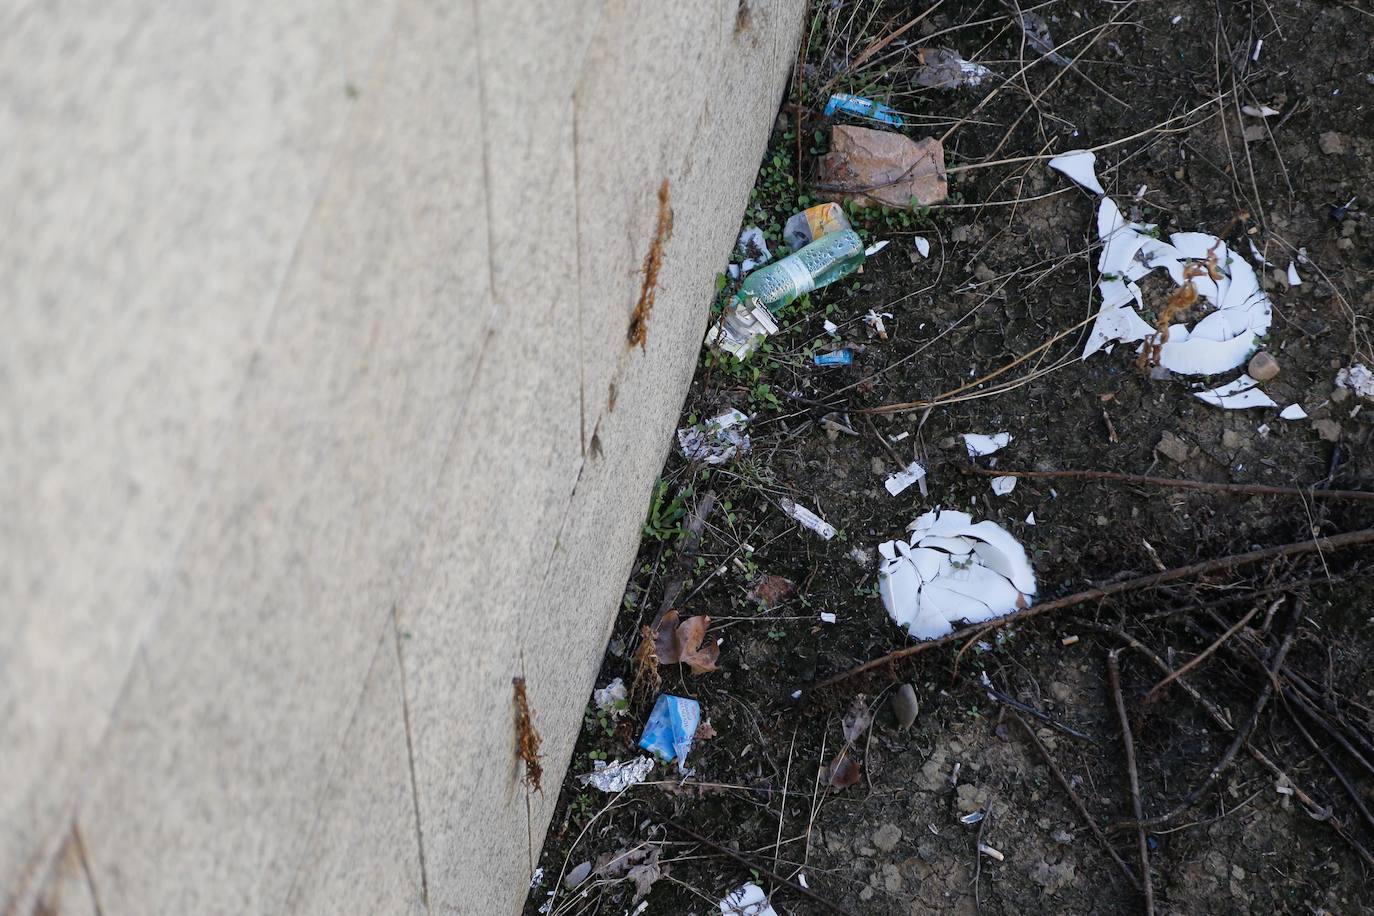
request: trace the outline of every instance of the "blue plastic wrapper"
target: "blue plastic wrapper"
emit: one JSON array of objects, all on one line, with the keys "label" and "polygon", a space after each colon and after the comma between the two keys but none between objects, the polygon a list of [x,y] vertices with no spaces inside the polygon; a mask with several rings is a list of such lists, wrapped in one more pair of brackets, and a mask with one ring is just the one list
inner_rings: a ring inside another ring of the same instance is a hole
[{"label": "blue plastic wrapper", "polygon": [[818,366],[848,366],[853,364],[853,351],[848,349],[842,349],[833,352],[817,354],[814,357],[814,363]]},{"label": "blue plastic wrapper", "polygon": [[700,720],[700,708],[697,700],[664,694],[659,696],[651,713],[638,746],[665,761],[676,759],[680,769],[686,770],[686,763]]},{"label": "blue plastic wrapper", "polygon": [[844,93],[836,93],[831,96],[824,110],[825,116],[833,116],[837,111],[841,111],[898,127],[905,126],[901,116],[889,107],[873,100]]}]

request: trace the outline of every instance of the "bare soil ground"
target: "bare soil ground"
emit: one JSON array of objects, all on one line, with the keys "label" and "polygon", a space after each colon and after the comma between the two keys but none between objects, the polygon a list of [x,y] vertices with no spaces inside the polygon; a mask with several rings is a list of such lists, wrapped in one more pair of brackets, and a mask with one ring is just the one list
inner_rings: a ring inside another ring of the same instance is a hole
[{"label": "bare soil ground", "polygon": [[[714,733],[696,740],[689,779],[659,765],[645,783],[612,797],[578,783],[596,759],[631,759],[653,697],[638,697],[618,722],[590,707],[526,909],[527,914],[713,914],[724,894],[751,879],[767,890],[777,913],[1078,913],[1143,911],[1124,744],[1105,659],[1118,649],[1145,818],[1187,808],[1145,832],[1156,913],[1373,913],[1374,787],[1374,550],[1364,546],[1237,568],[1063,610],[986,636],[983,646],[951,643],[820,691],[810,685],[910,643],[878,599],[873,548],[937,505],[997,521],[1027,545],[1043,601],[1176,566],[1374,526],[1374,503],[1180,490],[1107,480],[1025,479],[1001,498],[969,466],[959,434],[1011,432],[1013,444],[979,464],[1004,469],[1081,469],[1310,488],[1374,489],[1374,405],[1332,390],[1338,368],[1371,359],[1374,234],[1374,14],[1368,4],[1287,0],[1208,3],[1058,0],[1036,6],[1072,67],[1059,67],[1029,49],[1003,3],[945,2],[866,59],[864,51],[932,8],[929,3],[811,3],[804,65],[782,111],[746,220],[777,240],[785,217],[814,199],[815,165],[832,123],[819,113],[831,90],[873,96],[905,114],[908,135],[943,137],[952,178],[950,204],[921,212],[855,213],[865,240],[892,240],[857,276],[812,294],[786,313],[786,330],[743,366],[705,353],[683,410],[684,426],[733,406],[753,416],[751,454],[715,468],[669,456],[598,684],[634,676],[632,657],[671,584],[681,616],[710,615],[720,670],[693,677],[684,666],[661,666],[662,691],[698,699]],[[1282,369],[1263,389],[1281,405],[1301,403],[1310,419],[1284,421],[1271,409],[1225,411],[1192,397],[1193,380],[1142,375],[1129,345],[1079,361],[1084,331],[1073,333],[986,385],[926,412],[861,413],[879,405],[934,398],[1028,353],[1096,311],[1095,199],[1031,157],[1122,140],[1096,154],[1106,191],[1137,219],[1218,234],[1247,255],[1246,234],[1280,268],[1306,249],[1299,287],[1267,275],[1276,318],[1264,345]],[[980,87],[934,91],[913,84],[918,45],[951,46],[995,73]],[[570,870],[636,847],[654,850],[664,873],[639,901],[632,881],[598,872],[573,891],[560,881]],[[1198,699],[1238,726],[1255,710],[1268,678],[1259,667],[1292,631],[1291,651],[1249,740],[1211,786],[1203,783],[1233,739]],[[861,779],[842,790],[823,785],[823,772],[842,742],[841,717],[860,694],[876,716],[853,750]],[[1010,709],[984,689],[984,674],[1036,734],[1124,866],[1099,841]],[[858,352],[853,367],[816,368],[827,315]],[[1150,703],[1147,690],[1253,611],[1245,627]],[[783,496],[814,509],[841,531],[828,543],[796,525],[777,506]],[[915,458],[928,468],[928,493],[887,494],[883,478]],[[797,593],[772,607],[747,597],[760,575],[790,578]],[[889,701],[899,683],[914,685],[921,713],[909,730],[894,722]],[[709,491],[719,499],[695,551],[685,550],[689,515]],[[870,308],[889,313],[887,341],[871,339],[861,319]],[[747,865],[669,825],[670,820],[739,854]],[[1240,115],[1240,106],[1267,104],[1281,112],[1265,120]],[[827,429],[821,418],[838,411],[857,435]],[[933,242],[926,260],[911,251],[916,234]],[[774,876],[810,886],[810,899]]]}]

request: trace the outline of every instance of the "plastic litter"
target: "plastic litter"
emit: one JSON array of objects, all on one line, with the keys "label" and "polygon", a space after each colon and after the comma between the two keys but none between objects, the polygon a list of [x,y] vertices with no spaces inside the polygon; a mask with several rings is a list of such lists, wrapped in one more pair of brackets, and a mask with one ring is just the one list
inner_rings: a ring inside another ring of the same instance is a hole
[{"label": "plastic litter", "polygon": [[626,686],[622,678],[618,677],[609,682],[606,687],[594,690],[593,699],[598,709],[609,714],[614,718],[618,718],[626,713],[628,706],[628,695]]},{"label": "plastic litter", "polygon": [[918,48],[918,58],[921,65],[914,77],[915,84],[930,88],[953,89],[967,86],[976,88],[991,72],[987,67],[966,60],[956,51],[946,48]]},{"label": "plastic litter", "polygon": [[786,222],[783,232],[784,242],[794,251],[799,250],[811,242],[829,233],[851,229],[852,227],[842,207],[834,202],[816,205],[792,215]]},{"label": "plastic litter", "polygon": [[836,529],[817,515],[788,498],[784,498],[780,500],[781,509],[805,527],[814,532],[824,540],[830,540],[836,535]]},{"label": "plastic litter", "polygon": [[745,255],[745,259],[740,266],[740,271],[746,275],[756,267],[768,262],[772,259],[772,255],[768,248],[763,232],[757,227],[747,227],[741,233],[738,243],[739,250]]},{"label": "plastic litter", "polygon": [[1349,367],[1340,369],[1335,378],[1335,385],[1339,388],[1345,389],[1362,398],[1374,400],[1374,374],[1368,367],[1361,363],[1357,363]]},{"label": "plastic litter", "polygon": [[832,130],[830,152],[820,158],[820,187],[827,192],[838,194],[860,206],[883,206],[899,209],[938,203],[946,199],[948,190],[943,149],[938,139],[930,138],[917,142],[901,134],[847,125],[837,125]]},{"label": "plastic litter", "polygon": [[925,478],[927,471],[918,461],[912,461],[907,467],[887,477],[884,485],[890,495],[897,496],[912,485]]},{"label": "plastic litter", "polygon": [[816,354],[813,358],[815,365],[824,367],[835,366],[848,366],[853,364],[853,351],[846,348],[831,352]]},{"label": "plastic litter", "polygon": [[743,885],[719,902],[720,912],[724,916],[778,916],[769,903],[766,895],[760,887],[751,882]]},{"label": "plastic litter", "polygon": [[839,330],[838,326],[832,321],[826,318],[823,322],[823,327],[827,334],[834,336],[838,336]]},{"label": "plastic litter", "polygon": [[654,705],[639,743],[641,749],[648,751],[665,762],[676,759],[680,771],[687,772],[686,764],[700,721],[700,706],[697,700],[665,694],[661,694]]},{"label": "plastic litter", "polygon": [[898,127],[903,127],[905,123],[901,116],[887,105],[866,98],[843,93],[836,93],[831,96],[824,109],[825,116],[832,117],[839,111]]},{"label": "plastic litter", "polygon": [[625,762],[616,761],[608,764],[603,760],[594,760],[592,773],[576,777],[585,786],[590,786],[606,793],[617,793],[632,785],[642,782],[653,768],[654,762],[653,758],[641,756]]},{"label": "plastic litter", "polygon": [[1025,549],[1012,535],[991,520],[974,523],[969,513],[938,509],[920,516],[908,528],[911,538],[880,543],[879,589],[884,606],[894,621],[916,639],[933,639],[951,632],[956,622],[982,623],[1030,605],[1037,586]]},{"label": "plastic litter", "polygon": [[1003,432],[991,435],[979,434],[962,434],[969,457],[979,457],[992,454],[1009,444],[1013,439],[1009,433]]},{"label": "plastic litter", "polygon": [[709,420],[703,425],[699,424],[678,429],[677,436],[682,455],[690,460],[700,460],[710,465],[719,465],[727,462],[739,455],[747,454],[752,446],[744,428],[748,421],[748,416],[736,409],[731,409]]},{"label": "plastic litter", "polygon": [[841,230],[820,237],[793,254],[765,265],[748,275],[738,291],[726,305],[721,320],[712,324],[706,335],[707,344],[717,346],[743,360],[767,337],[777,333],[778,327],[771,314],[772,310],[784,307],[812,290],[825,286],[858,270],[864,262],[864,246],[858,235],[851,230]]}]

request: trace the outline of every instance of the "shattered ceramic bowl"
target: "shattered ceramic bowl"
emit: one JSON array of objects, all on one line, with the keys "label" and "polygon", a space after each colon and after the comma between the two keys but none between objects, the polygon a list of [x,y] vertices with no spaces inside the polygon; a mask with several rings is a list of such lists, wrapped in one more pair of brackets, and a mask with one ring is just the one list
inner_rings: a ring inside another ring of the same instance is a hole
[{"label": "shattered ceramic bowl", "polygon": [[1000,617],[1031,604],[1036,590],[1034,574],[1023,546],[1009,533],[991,520],[974,523],[970,514],[953,510],[935,511],[922,515],[909,525],[910,539],[880,543],[879,587],[883,603],[892,619],[916,639],[933,639],[950,633],[959,622],[976,624]]}]

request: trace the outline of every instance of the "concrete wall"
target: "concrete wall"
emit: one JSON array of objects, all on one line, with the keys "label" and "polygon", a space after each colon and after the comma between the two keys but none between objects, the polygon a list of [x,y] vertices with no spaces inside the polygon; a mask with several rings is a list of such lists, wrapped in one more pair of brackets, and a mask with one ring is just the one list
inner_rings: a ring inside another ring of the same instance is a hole
[{"label": "concrete wall", "polygon": [[[581,0],[298,0],[294,3],[19,0],[0,14],[0,542],[0,913],[512,913],[526,892],[531,835],[537,852],[634,552],[648,494],[693,367],[716,271],[726,258],[796,46],[801,3],[781,0],[693,0],[661,4]],[[526,803],[515,755],[511,676],[525,671],[552,789]],[[666,179],[673,222],[642,349],[626,342]]]}]

